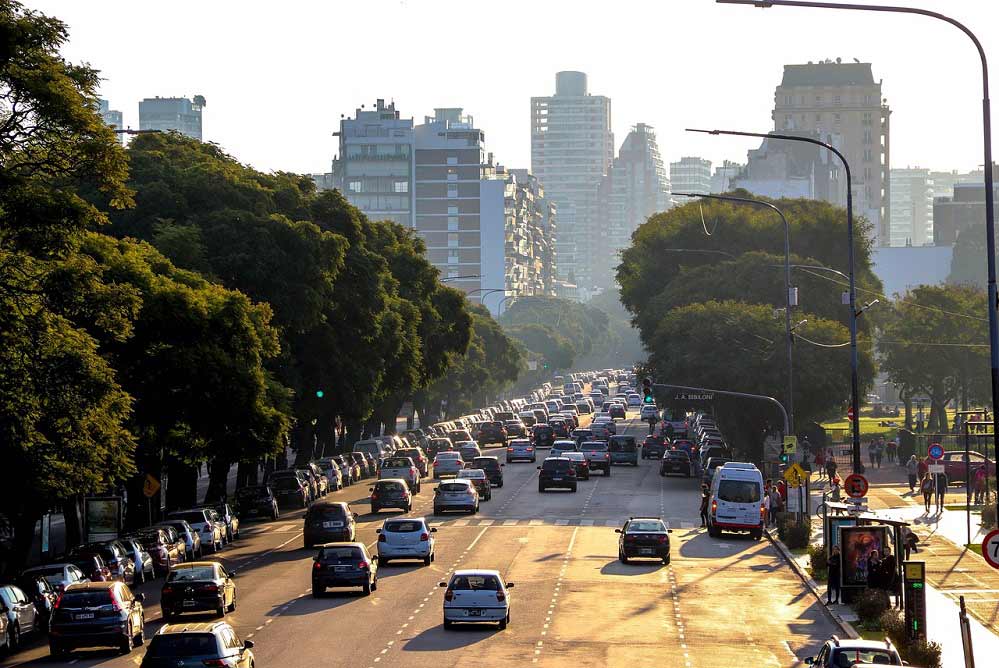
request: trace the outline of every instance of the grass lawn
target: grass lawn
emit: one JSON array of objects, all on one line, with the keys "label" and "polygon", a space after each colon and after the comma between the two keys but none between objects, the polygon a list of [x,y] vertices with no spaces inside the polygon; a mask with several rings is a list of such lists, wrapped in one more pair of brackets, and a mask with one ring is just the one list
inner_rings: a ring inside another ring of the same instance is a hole
[{"label": "grass lawn", "polygon": [[[897,420],[894,418],[877,418],[860,416],[860,431],[862,436],[865,435],[871,436],[878,435],[893,435],[897,433],[898,427],[887,427],[878,425],[880,421]],[[822,427],[828,430],[847,430],[851,429],[851,423],[845,418],[835,421],[828,421],[821,423]]]},{"label": "grass lawn", "polygon": [[[960,511],[965,512],[969,507],[965,504],[945,504],[944,508],[948,510]],[[982,510],[982,506],[973,504],[970,508],[971,508],[972,514],[980,514]]]},{"label": "grass lawn", "polygon": [[981,556],[982,552],[981,543],[974,543],[966,545],[969,550]]}]

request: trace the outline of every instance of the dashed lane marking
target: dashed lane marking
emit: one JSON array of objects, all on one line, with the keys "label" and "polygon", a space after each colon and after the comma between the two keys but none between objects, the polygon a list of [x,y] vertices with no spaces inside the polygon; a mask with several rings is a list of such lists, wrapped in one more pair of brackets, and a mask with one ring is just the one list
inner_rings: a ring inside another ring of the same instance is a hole
[{"label": "dashed lane marking", "polygon": [[[561,587],[571,558],[574,545],[578,531],[578,526],[573,531],[567,548],[562,561],[562,565],[558,576],[550,603],[546,615],[541,633],[542,638],[546,637],[547,633],[552,621]],[[543,647],[543,640],[537,641],[532,663],[538,663]]]}]

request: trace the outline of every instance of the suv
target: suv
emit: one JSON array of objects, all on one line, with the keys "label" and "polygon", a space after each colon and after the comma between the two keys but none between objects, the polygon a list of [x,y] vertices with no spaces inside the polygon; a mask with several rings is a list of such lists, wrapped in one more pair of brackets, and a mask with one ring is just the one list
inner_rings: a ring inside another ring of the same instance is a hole
[{"label": "suv", "polygon": [[549,424],[536,424],[532,431],[531,438],[536,448],[550,448],[555,440],[555,431]]},{"label": "suv", "polygon": [[254,666],[253,641],[249,640],[241,641],[231,625],[225,622],[200,622],[177,624],[168,624],[160,628],[150,641],[149,647],[142,661],[140,668],[173,668],[177,666],[199,665],[208,666],[232,666],[236,668],[250,668]]},{"label": "suv", "polygon": [[266,518],[277,520],[280,515],[277,499],[268,485],[253,485],[241,488],[236,492],[237,505],[241,514],[246,518],[253,517]]},{"label": "suv", "polygon": [[661,459],[666,451],[666,443],[662,436],[650,435],[644,441],[642,447],[642,459]]},{"label": "suv", "polygon": [[369,490],[370,494],[371,513],[378,513],[383,508],[396,508],[408,513],[412,511],[413,499],[411,488],[406,480],[398,478],[379,479]]},{"label": "suv", "polygon": [[221,550],[225,536],[223,532],[225,525],[220,521],[216,521],[217,513],[209,508],[199,508],[173,512],[168,515],[168,519],[182,519],[188,522],[200,535],[202,546],[211,546],[213,553]]},{"label": "suv", "polygon": [[544,460],[541,466],[537,467],[540,472],[538,486],[539,493],[551,488],[567,488],[572,492],[577,492],[577,477],[575,467],[572,461],[565,457],[552,457]]},{"label": "suv", "polygon": [[628,435],[615,435],[610,437],[608,445],[612,464],[630,464],[634,466],[638,466],[638,450],[635,437]]},{"label": "suv", "polygon": [[588,441],[580,444],[579,451],[584,453],[589,464],[590,471],[597,469],[601,469],[605,477],[609,477],[611,473],[611,461],[607,443],[600,441]]},{"label": "suv", "polygon": [[351,511],[347,503],[323,501],[311,505],[305,515],[304,519],[303,540],[306,549],[312,548],[314,544],[336,541],[354,541],[356,533],[356,521],[357,515]]},{"label": "suv", "polygon": [[507,431],[502,421],[488,421],[477,424],[476,438],[475,440],[484,445],[491,443],[505,445],[507,437]]},{"label": "suv", "polygon": [[130,653],[134,646],[143,643],[144,631],[143,593],[133,595],[127,586],[120,582],[90,582],[70,585],[61,596],[54,611],[50,627],[49,643],[51,655],[62,658],[71,650],[78,647],[118,647],[122,653]]},{"label": "suv", "polygon": [[470,468],[482,469],[486,474],[491,484],[502,489],[503,485],[503,464],[499,462],[498,458],[494,456],[481,456],[473,459]]},{"label": "suv", "polygon": [[822,668],[838,668],[857,664],[904,665],[898,652],[889,640],[879,641],[856,639],[847,639],[841,640],[834,634],[824,645],[815,657],[809,657],[805,659],[805,664]]}]

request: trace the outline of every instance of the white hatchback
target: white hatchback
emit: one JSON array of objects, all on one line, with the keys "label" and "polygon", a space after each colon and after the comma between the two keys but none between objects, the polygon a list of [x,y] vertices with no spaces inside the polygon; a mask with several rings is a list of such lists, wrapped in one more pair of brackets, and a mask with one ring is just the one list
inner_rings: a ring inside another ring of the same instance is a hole
[{"label": "white hatchback", "polygon": [[506,628],[510,621],[510,612],[511,604],[508,590],[515,585],[511,582],[504,582],[497,570],[464,569],[455,571],[449,582],[440,582],[438,586],[446,588],[443,606],[443,624],[445,629],[451,629],[455,623],[470,623],[493,622],[498,623],[501,630]]},{"label": "white hatchback", "polygon": [[431,562],[435,560],[435,539],[433,534],[437,532],[436,528],[429,527],[424,517],[416,518],[402,518],[386,520],[377,532],[379,536],[377,544],[379,561],[379,565],[385,565],[392,559],[419,559],[429,566]]}]

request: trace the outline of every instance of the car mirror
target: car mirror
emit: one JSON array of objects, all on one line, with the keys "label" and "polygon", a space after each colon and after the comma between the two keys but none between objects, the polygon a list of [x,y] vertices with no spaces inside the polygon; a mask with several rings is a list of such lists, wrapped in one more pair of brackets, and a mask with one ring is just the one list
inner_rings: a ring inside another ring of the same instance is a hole
[{"label": "car mirror", "polygon": [[673,533],[673,531],[670,527],[668,530],[667,528],[667,533]]},{"label": "car mirror", "polygon": [[438,531],[436,527],[432,527],[431,529],[430,527],[430,531],[431,533],[435,533]]},{"label": "car mirror", "polygon": [[356,513],[351,513],[353,518],[356,519],[360,516]]},{"label": "car mirror", "polygon": [[229,570],[228,572],[228,576],[231,578],[236,576],[237,574],[237,570]]},{"label": "car mirror", "polygon": [[440,492],[439,486],[434,488],[434,493],[437,494],[441,493]]},{"label": "car mirror", "polygon": [[438,583],[438,586],[441,588],[445,588],[447,587],[447,583],[443,581],[442,581]]},{"label": "car mirror", "polygon": [[383,529],[379,528],[377,529],[376,530],[376,534],[379,534],[383,531],[381,530]]},{"label": "car mirror", "polygon": [[245,640],[243,644],[243,649],[252,649],[254,646],[254,642],[251,640]]},{"label": "car mirror", "polygon": [[622,533],[622,530],[620,528],[616,528],[615,531],[617,533]]},{"label": "car mirror", "polygon": [[374,487],[369,487],[369,491],[374,491]]},{"label": "car mirror", "polygon": [[505,584],[506,588],[512,588],[515,586],[513,582],[509,582]]},{"label": "car mirror", "polygon": [[805,664],[810,665],[814,664],[814,657],[807,657],[804,661]]},{"label": "car mirror", "polygon": [[140,593],[135,594],[135,599],[140,603],[145,601],[145,594],[140,592]]},{"label": "car mirror", "polygon": [[537,466],[537,468],[536,466],[537,470],[541,470],[541,466]]}]

